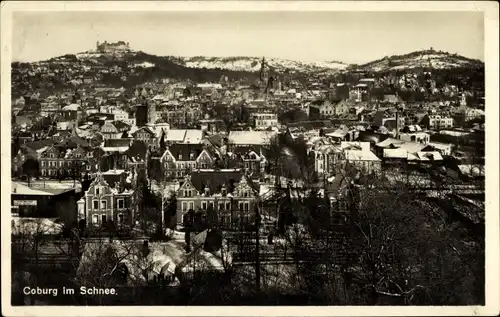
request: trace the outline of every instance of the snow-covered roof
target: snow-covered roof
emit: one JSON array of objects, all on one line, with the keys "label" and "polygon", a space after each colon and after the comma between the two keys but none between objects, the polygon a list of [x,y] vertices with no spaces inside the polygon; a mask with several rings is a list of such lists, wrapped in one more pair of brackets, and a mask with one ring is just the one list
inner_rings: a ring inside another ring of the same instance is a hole
[{"label": "snow-covered roof", "polygon": [[120,147],[101,147],[101,149],[105,152],[125,152],[131,147],[127,146],[122,146]]},{"label": "snow-covered roof", "polygon": [[267,144],[276,133],[268,131],[230,131],[228,138],[229,142],[238,145],[262,145]]},{"label": "snow-covered roof", "polygon": [[184,142],[187,143],[194,144],[200,144],[203,138],[203,131],[201,130],[187,129],[189,130],[184,130],[186,131],[184,139]]},{"label": "snow-covered roof", "polygon": [[28,195],[49,196],[53,196],[54,194],[49,192],[36,189],[20,184],[16,182],[12,182],[12,194],[23,195]]},{"label": "snow-covered roof", "polygon": [[331,133],[325,134],[327,136],[339,138],[341,138],[345,137],[348,133],[348,131],[340,129],[337,129],[337,130]]},{"label": "snow-covered roof", "polygon": [[361,148],[359,149],[366,152],[370,152],[370,143],[368,142],[350,141],[342,141],[340,146],[342,150],[349,150],[349,148],[357,147]]},{"label": "snow-covered roof", "polygon": [[376,144],[377,147],[381,147],[383,148],[388,147],[393,144],[393,145],[397,146],[400,144],[404,143],[405,142],[397,139],[390,138],[388,138]]},{"label": "snow-covered roof", "polygon": [[437,142],[429,142],[427,144],[437,149],[442,150],[447,150],[453,146],[452,144],[441,143]]},{"label": "snow-covered roof", "polygon": [[383,152],[383,157],[386,158],[400,158],[407,159],[408,157],[408,151],[404,149],[384,149]]},{"label": "snow-covered roof", "polygon": [[77,111],[80,107],[80,105],[74,103],[69,105],[68,105],[62,108],[63,111]]},{"label": "snow-covered roof", "polygon": [[355,86],[353,87],[358,88],[362,88],[367,87],[367,84],[360,84],[362,83],[358,84]]},{"label": "snow-covered roof", "polygon": [[420,143],[414,142],[404,142],[396,146],[400,149],[404,149],[408,151],[408,153],[415,153],[419,152],[427,146],[428,145]]},{"label": "snow-covered roof", "polygon": [[201,83],[196,85],[198,86],[196,87],[201,88],[209,88],[218,89],[222,89],[222,85],[221,84],[213,83]]},{"label": "snow-covered roof", "polygon": [[126,172],[125,170],[115,169],[117,170],[109,170],[105,172],[102,172],[102,175],[120,175]]},{"label": "snow-covered roof", "polygon": [[370,151],[354,150],[346,150],[345,153],[346,159],[349,161],[380,161],[380,160],[374,153]]},{"label": "snow-covered roof", "polygon": [[185,130],[174,129],[170,129],[172,130],[169,130],[167,135],[166,138],[167,141],[175,141],[182,142],[184,139],[186,133]]},{"label": "snow-covered roof", "polygon": [[431,151],[433,152],[421,152],[411,153],[414,155],[409,155],[409,160],[429,161],[439,161],[443,160],[443,158],[440,153],[436,151]]}]

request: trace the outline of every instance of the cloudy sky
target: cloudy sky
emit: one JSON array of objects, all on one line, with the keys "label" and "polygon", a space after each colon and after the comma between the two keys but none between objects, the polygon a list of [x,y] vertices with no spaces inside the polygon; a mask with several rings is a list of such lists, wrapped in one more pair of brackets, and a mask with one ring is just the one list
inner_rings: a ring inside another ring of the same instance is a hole
[{"label": "cloudy sky", "polygon": [[307,61],[337,60],[349,63],[363,63],[389,55],[400,54],[432,47],[436,49],[484,60],[484,34],[482,13],[468,12],[98,12],[19,12],[13,14],[13,61],[36,61],[70,53],[77,53],[95,48],[96,41],[128,41],[132,49],[158,55],[199,56],[258,56],[275,57]]}]

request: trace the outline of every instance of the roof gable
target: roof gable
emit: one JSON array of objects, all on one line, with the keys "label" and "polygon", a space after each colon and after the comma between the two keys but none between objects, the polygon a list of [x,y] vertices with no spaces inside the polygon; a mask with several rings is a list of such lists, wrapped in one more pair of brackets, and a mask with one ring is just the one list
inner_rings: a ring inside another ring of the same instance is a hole
[{"label": "roof gable", "polygon": [[182,143],[180,144],[173,144],[168,147],[170,154],[178,161],[195,161],[200,155],[203,151],[203,148],[201,144],[188,144]]},{"label": "roof gable", "polygon": [[221,193],[220,192],[223,186],[225,187],[228,193],[232,192],[238,183],[241,179],[243,174],[240,170],[213,170],[209,171],[196,171],[192,173],[190,177],[193,185],[199,192],[204,192],[206,186],[209,188],[211,194]]}]

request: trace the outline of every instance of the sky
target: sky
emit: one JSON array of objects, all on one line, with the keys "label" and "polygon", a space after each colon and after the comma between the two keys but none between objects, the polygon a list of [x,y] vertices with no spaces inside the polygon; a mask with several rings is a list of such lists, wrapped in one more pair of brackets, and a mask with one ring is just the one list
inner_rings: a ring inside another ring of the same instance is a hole
[{"label": "sky", "polygon": [[94,49],[97,41],[115,42],[121,40],[130,43],[130,48],[157,55],[193,56],[263,56],[305,61],[341,61],[347,63],[365,63],[386,56],[404,54],[418,50],[433,48],[477,59],[484,60],[484,37],[483,14],[478,12],[277,12],[83,12],[13,12],[13,40],[12,61],[36,61],[67,54],[72,54]]}]

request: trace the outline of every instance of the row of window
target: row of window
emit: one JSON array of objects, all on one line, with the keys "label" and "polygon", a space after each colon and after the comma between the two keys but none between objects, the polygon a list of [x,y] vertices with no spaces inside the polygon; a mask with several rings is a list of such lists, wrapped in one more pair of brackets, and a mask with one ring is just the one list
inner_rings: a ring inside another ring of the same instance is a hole
[{"label": "row of window", "polygon": [[[50,167],[61,167],[65,166],[70,167],[75,163],[72,161],[68,161],[64,160],[60,161],[46,161],[42,160],[40,163],[42,168],[43,167],[47,166]],[[77,164],[82,164],[79,162],[77,162]],[[89,166],[88,164],[87,166]]]},{"label": "row of window", "polygon": [[[48,158],[57,158],[58,156],[57,154],[53,153],[52,153],[48,155]],[[85,156],[85,155],[78,154],[74,154],[73,157],[76,158],[81,158]],[[91,157],[93,157],[93,152],[87,152],[86,156],[90,158]]]},{"label": "row of window", "polygon": [[[107,200],[101,200],[99,205],[99,201],[97,200],[93,200],[92,209],[95,210],[104,210],[108,209],[108,207]],[[117,199],[117,208],[119,209],[123,209],[125,208],[125,204],[124,199]]]},{"label": "row of window", "polygon": [[[190,210],[194,210],[194,204],[193,200],[188,202],[184,201],[181,206],[183,212],[189,211]],[[227,201],[223,202],[218,202],[217,207],[218,205],[218,210],[231,210],[231,203],[230,201]],[[250,203],[248,202],[239,202],[238,204],[239,210],[245,211],[249,211],[250,209]],[[202,210],[206,210],[209,208],[214,208],[214,203],[212,202],[202,201],[200,206]]]},{"label": "row of window", "polygon": [[[196,193],[192,190],[185,190],[183,191],[184,197],[193,197],[195,194]],[[238,191],[238,196],[247,198],[251,196],[250,192],[248,191]],[[227,195],[227,191],[224,187],[222,190],[221,188],[221,194],[222,196],[226,196]],[[209,188],[208,190],[206,187],[205,192],[205,194],[208,195],[210,194]]]},{"label": "row of window", "polygon": [[[41,171],[41,175],[44,176],[58,176],[58,172],[59,174],[61,170],[50,170],[42,169]],[[87,166],[87,171],[90,171],[90,166]],[[69,171],[68,173],[70,173]]]},{"label": "row of window", "polygon": [[[94,214],[92,217],[92,224],[97,225],[106,223],[107,219],[107,215],[106,214],[102,214],[98,215],[99,214]],[[120,213],[117,216],[117,221],[120,225],[121,224],[125,222],[125,219],[124,214]]]},{"label": "row of window", "polygon": [[[196,169],[198,165],[200,169],[206,169],[210,166],[206,163],[202,163],[198,164],[195,162],[188,162],[186,163],[178,163],[176,166],[177,169]],[[182,160],[182,156],[179,156],[179,160]]]}]

